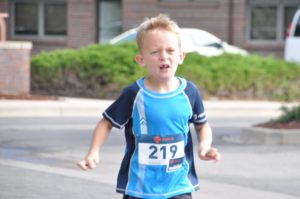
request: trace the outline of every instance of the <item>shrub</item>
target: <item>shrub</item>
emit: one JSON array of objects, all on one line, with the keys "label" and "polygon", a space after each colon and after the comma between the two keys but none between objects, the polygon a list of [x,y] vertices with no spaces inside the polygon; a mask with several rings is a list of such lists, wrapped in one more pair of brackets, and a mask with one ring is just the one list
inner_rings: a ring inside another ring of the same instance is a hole
[{"label": "shrub", "polygon": [[[72,49],[68,49],[39,54],[32,57],[32,88],[33,92],[43,92],[48,94],[74,96],[110,98],[116,97],[122,89],[124,87],[140,77],[145,75],[145,70],[137,65],[133,59],[137,51],[134,43],[126,43],[119,45],[92,45],[76,50]],[[177,75],[183,77],[192,81],[198,85],[204,97],[208,97],[213,96],[222,98],[250,98],[270,100],[300,100],[300,94],[299,90],[300,80],[300,66],[270,57],[261,57],[254,55],[244,56],[228,54],[208,58],[195,53],[191,53],[186,56],[184,63],[178,68]]]},{"label": "shrub", "polygon": [[180,73],[194,80],[202,89],[206,90],[209,94],[226,97],[230,96],[253,97],[261,99],[286,100],[300,99],[298,86],[300,81],[299,75],[300,73],[300,67],[295,64],[288,63],[282,60],[277,60],[270,57],[264,58],[255,55],[245,56],[226,54],[220,56],[208,58],[200,56],[196,54],[190,54],[187,58],[184,66],[180,69]]},{"label": "shrub", "polygon": [[44,53],[33,56],[31,61],[32,73],[32,87],[33,93],[39,92],[43,94],[62,95],[73,96],[109,98],[114,97],[120,92],[121,88],[133,81],[139,77],[144,75],[144,70],[134,62],[135,46],[131,44],[124,44],[118,47],[110,45],[96,45],[96,44],[76,50],[68,49]]},{"label": "shrub", "polygon": [[284,105],[281,109],[282,113],[278,118],[274,120],[274,122],[283,123],[291,122],[292,121],[296,121],[300,122],[300,104],[298,105],[296,105],[290,108],[289,108],[285,106]]}]

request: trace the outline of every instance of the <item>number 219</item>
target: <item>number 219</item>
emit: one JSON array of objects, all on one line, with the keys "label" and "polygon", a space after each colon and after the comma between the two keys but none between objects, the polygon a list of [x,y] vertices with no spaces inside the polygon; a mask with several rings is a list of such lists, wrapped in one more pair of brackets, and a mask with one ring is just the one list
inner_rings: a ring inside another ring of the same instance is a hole
[{"label": "number 219", "polygon": [[165,159],[167,158],[167,154],[165,154],[169,151],[172,155],[172,158],[174,158],[176,154],[177,150],[177,146],[175,145],[171,145],[168,150],[167,148],[169,147],[165,146],[158,147],[154,145],[150,145],[152,146],[149,146],[149,148],[151,151],[150,156],[149,154],[149,159],[158,159],[159,155],[159,153],[161,153],[164,160]]}]

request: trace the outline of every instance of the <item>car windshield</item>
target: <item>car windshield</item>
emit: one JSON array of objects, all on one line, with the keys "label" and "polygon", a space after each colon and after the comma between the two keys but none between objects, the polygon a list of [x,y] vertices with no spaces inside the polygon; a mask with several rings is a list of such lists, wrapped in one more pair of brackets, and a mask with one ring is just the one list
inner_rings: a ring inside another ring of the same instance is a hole
[{"label": "car windshield", "polygon": [[132,41],[130,42],[135,41],[136,37],[136,33],[132,33],[134,34],[130,34],[126,36],[122,39],[122,42],[127,42]]}]

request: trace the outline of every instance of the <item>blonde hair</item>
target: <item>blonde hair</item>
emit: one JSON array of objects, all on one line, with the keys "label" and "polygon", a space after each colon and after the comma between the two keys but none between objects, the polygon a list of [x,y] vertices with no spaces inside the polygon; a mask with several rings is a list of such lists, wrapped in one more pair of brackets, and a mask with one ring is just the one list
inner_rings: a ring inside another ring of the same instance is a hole
[{"label": "blonde hair", "polygon": [[178,35],[179,44],[180,46],[180,31],[179,27],[176,22],[166,15],[164,14],[160,14],[155,17],[150,18],[146,18],[140,25],[137,30],[136,42],[137,44],[138,50],[141,52],[143,45],[143,39],[146,33],[153,30],[158,30],[156,29],[172,32]]}]

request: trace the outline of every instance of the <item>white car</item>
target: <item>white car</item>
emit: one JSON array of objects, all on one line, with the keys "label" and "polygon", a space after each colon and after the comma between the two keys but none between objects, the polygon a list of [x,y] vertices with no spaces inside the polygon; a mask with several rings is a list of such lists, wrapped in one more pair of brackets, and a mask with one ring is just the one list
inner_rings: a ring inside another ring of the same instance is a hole
[{"label": "white car", "polygon": [[285,60],[292,62],[300,63],[300,9],[298,9],[293,18],[291,23],[289,25],[289,29],[287,35],[287,37],[285,43],[285,47],[284,56]]},{"label": "white car", "polygon": [[[247,51],[238,47],[231,45],[208,32],[200,29],[190,28],[181,28],[181,32],[182,48],[185,53],[196,52],[204,56],[215,56],[220,55],[224,53],[231,53],[235,54],[248,55]],[[134,41],[136,37],[136,29],[131,29],[121,34],[110,40],[109,44],[116,44],[129,41]]]}]

